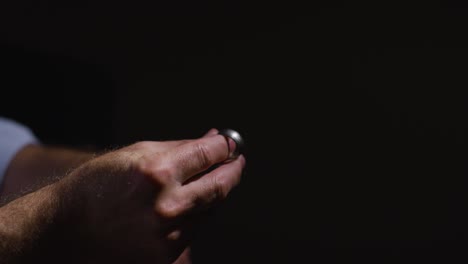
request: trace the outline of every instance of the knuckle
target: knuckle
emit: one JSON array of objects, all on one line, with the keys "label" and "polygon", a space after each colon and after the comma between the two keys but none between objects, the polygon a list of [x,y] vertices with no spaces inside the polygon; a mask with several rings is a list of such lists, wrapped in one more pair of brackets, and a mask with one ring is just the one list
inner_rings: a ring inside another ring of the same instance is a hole
[{"label": "knuckle", "polygon": [[194,155],[196,159],[196,160],[200,166],[204,168],[209,168],[207,167],[211,166],[212,161],[212,157],[211,153],[206,145],[201,143],[197,143],[194,147],[195,151],[194,150]]},{"label": "knuckle", "polygon": [[219,175],[214,176],[212,181],[211,188],[211,192],[213,196],[213,200],[222,200],[226,198],[229,191],[226,180],[223,179],[223,177],[219,177]]},{"label": "knuckle", "polygon": [[152,179],[158,183],[164,185],[170,182],[173,177],[174,173],[174,169],[166,163],[162,163],[158,157],[154,157],[150,158],[146,156],[141,157],[137,163],[136,168],[139,173]]},{"label": "knuckle", "polygon": [[143,157],[137,161],[135,165],[137,172],[146,176],[150,176],[152,175],[152,171],[150,165],[151,164],[147,158]]},{"label": "knuckle", "polygon": [[179,140],[178,143],[179,145],[183,145],[191,142],[193,140],[181,139],[183,140]]},{"label": "knuckle", "polygon": [[176,218],[182,214],[184,210],[185,207],[183,201],[182,201],[175,199],[165,199],[156,203],[155,207],[155,211],[158,216],[165,219],[172,219]]},{"label": "knuckle", "polygon": [[174,167],[169,164],[166,162],[167,163],[163,163],[156,165],[153,171],[155,179],[156,178],[163,182],[169,182],[173,177],[174,179],[175,171]]},{"label": "knuckle", "polygon": [[136,149],[140,150],[143,149],[147,149],[151,147],[152,143],[151,141],[141,141],[139,142],[138,142],[133,145],[135,148]]}]

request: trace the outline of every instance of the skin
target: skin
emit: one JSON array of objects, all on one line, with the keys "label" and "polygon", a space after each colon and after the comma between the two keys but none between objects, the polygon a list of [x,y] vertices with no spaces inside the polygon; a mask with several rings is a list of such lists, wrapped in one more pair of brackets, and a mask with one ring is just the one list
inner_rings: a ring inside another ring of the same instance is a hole
[{"label": "skin", "polygon": [[65,148],[36,145],[28,145],[19,151],[10,163],[8,168],[4,175],[4,179],[0,187],[0,195],[2,199],[8,201],[32,191],[37,190],[64,177],[71,171],[87,161],[91,160],[95,155],[89,152],[69,149]]},{"label": "skin", "polygon": [[229,150],[235,149],[235,143],[212,130],[203,138],[192,140],[157,142],[142,142],[90,159],[71,171],[64,177],[46,186],[12,201],[0,208],[0,258],[8,263],[26,263],[33,260],[38,261],[79,263],[190,263],[189,248],[191,235],[198,222],[203,219],[203,213],[225,199],[230,191],[239,183],[246,159],[242,156],[228,162]]}]

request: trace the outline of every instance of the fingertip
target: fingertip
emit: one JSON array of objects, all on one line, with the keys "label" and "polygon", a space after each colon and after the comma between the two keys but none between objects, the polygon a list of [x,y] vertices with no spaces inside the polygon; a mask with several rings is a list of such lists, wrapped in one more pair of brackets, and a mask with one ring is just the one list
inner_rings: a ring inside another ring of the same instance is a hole
[{"label": "fingertip", "polygon": [[246,164],[246,160],[244,156],[244,155],[241,154],[238,158],[242,166],[242,168],[245,168]]},{"label": "fingertip", "polygon": [[234,155],[234,154],[236,150],[237,146],[236,142],[232,139],[228,137],[226,137],[226,138],[228,142],[229,155],[231,156]]}]

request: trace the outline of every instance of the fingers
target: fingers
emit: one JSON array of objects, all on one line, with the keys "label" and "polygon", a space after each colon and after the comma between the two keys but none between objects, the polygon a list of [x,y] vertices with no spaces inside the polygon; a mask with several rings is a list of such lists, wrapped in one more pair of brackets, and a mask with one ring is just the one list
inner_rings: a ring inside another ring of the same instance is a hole
[{"label": "fingers", "polygon": [[172,141],[156,142],[160,144],[159,145],[157,148],[158,152],[167,151],[171,149],[194,141],[194,139],[188,139],[186,140],[176,140]]},{"label": "fingers", "polygon": [[199,173],[204,171],[214,165],[225,161],[229,156],[229,147],[224,136],[218,135],[215,136],[205,137],[174,148],[168,151],[163,155],[159,165],[163,167],[165,171],[169,171],[177,181],[182,183]]},{"label": "fingers", "polygon": [[[144,150],[147,154],[151,154],[163,152],[179,146],[182,145],[195,141],[197,139],[187,139],[183,140],[179,140],[159,141],[142,141],[128,147],[127,148],[127,149],[138,150]],[[212,128],[205,134],[200,138],[202,138],[209,137],[217,134],[219,130]]]},{"label": "fingers", "polygon": [[245,158],[242,156],[230,163],[224,164],[197,180],[186,185],[181,188],[183,195],[191,198],[195,204],[199,204],[208,205],[215,201],[224,199],[233,188],[240,182],[243,169],[245,166]]},{"label": "fingers", "polygon": [[243,156],[241,156],[230,163],[224,164],[218,168],[200,178],[199,180],[192,182],[180,189],[184,196],[190,197],[192,208],[188,208],[191,210],[201,207],[203,208],[208,207],[221,200],[225,199],[231,190],[240,183],[242,172],[245,166],[245,160]]},{"label": "fingers", "polygon": [[202,137],[208,137],[218,134],[219,131],[217,129],[213,128],[212,128]]},{"label": "fingers", "polygon": [[[157,142],[163,144],[164,144],[163,150],[166,151],[173,148],[189,143],[194,141],[197,139],[188,139],[184,140],[177,140],[171,141]],[[210,137],[214,135],[218,134],[218,130],[213,128],[208,131],[208,132],[204,134],[201,138],[205,138]]]},{"label": "fingers", "polygon": [[138,167],[139,171],[155,180],[156,183],[165,190],[155,203],[155,212],[164,219],[173,219],[192,211],[201,209],[212,206],[216,202],[225,198],[228,194],[240,181],[242,171],[245,165],[245,159],[242,155],[237,158],[233,159],[228,163],[222,163],[229,158],[230,154],[235,148],[235,142],[219,134],[217,130],[213,129],[200,139],[181,142],[169,142],[168,144],[174,146],[165,152],[160,153],[156,156],[151,156],[141,159]]},{"label": "fingers", "polygon": [[189,247],[188,246],[183,252],[173,264],[190,264],[192,263],[191,258],[191,251]]},{"label": "fingers", "polygon": [[173,215],[180,215],[210,207],[217,202],[226,198],[228,194],[234,187],[238,185],[241,179],[242,172],[245,165],[245,158],[241,155],[235,160],[229,163],[224,164],[212,171],[204,175],[198,179],[180,187],[175,195],[173,199],[169,199],[167,203],[172,210]]}]

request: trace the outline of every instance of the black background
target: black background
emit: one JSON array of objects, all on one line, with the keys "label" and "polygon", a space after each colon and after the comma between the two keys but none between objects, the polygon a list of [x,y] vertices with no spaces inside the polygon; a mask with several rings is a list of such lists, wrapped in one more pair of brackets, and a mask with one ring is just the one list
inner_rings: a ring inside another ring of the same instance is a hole
[{"label": "black background", "polygon": [[198,235],[194,245],[195,263],[465,263],[467,214],[466,145],[468,44],[465,38],[468,19],[464,6],[454,2],[426,1],[422,3],[315,2],[227,1],[73,1],[21,1],[0,4],[1,115],[14,118],[30,126],[45,143],[75,146],[91,145],[109,149],[141,140],[161,140],[198,137],[212,127],[237,129],[247,140],[247,171],[242,183]]}]

